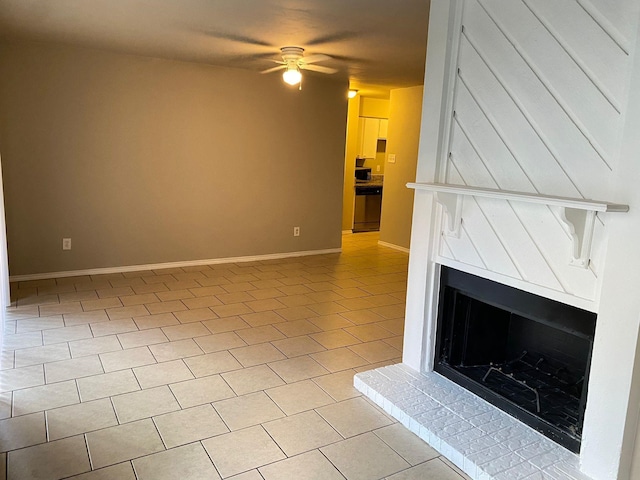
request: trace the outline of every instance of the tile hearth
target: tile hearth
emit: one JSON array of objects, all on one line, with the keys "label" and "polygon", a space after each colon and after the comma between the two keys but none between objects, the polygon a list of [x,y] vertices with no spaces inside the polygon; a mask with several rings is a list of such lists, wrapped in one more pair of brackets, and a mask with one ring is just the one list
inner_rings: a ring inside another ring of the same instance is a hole
[{"label": "tile hearth", "polygon": [[579,471],[578,456],[560,446],[546,437],[463,388],[435,372],[421,374],[402,364],[395,364],[356,374],[353,385],[392,416],[450,460],[473,479],[484,480],[590,480]]}]

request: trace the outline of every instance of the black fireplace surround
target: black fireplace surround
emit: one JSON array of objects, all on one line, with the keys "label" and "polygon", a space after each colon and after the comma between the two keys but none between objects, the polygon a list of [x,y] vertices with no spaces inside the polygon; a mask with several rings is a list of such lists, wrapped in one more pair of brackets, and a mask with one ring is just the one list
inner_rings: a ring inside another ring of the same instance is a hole
[{"label": "black fireplace surround", "polygon": [[579,454],[591,355],[595,328],[596,314],[453,269],[443,266],[441,272],[436,349],[435,370],[572,451]]}]

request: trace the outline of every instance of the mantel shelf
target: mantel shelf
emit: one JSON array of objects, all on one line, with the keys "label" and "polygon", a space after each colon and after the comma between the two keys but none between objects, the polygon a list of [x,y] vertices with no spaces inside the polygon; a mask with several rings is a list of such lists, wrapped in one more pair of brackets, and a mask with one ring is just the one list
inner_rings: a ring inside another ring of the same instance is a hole
[{"label": "mantel shelf", "polygon": [[462,206],[464,196],[471,196],[540,204],[551,206],[560,207],[560,218],[568,228],[573,240],[572,257],[569,264],[584,268],[588,268],[596,214],[598,212],[628,212],[630,206],[601,201],[563,197],[539,194],[449,184],[431,183],[408,183],[407,188],[434,192],[436,201],[443,206],[448,218],[448,230],[446,234],[459,237],[462,220]]},{"label": "mantel shelf", "polygon": [[501,199],[541,204],[602,212],[628,212],[629,206],[601,201],[572,198],[531,193],[520,192],[459,185],[434,183],[407,183],[408,188],[419,190],[425,190],[471,196]]}]

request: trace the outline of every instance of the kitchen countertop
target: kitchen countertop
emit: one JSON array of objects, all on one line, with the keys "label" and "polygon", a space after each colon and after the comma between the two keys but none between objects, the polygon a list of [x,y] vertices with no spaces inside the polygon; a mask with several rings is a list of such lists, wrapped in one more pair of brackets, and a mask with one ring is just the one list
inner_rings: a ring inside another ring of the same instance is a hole
[{"label": "kitchen countertop", "polygon": [[355,188],[360,187],[383,187],[383,182],[379,181],[380,182],[371,181],[368,181],[364,182],[359,182],[355,183]]},{"label": "kitchen countertop", "polygon": [[359,187],[363,186],[368,187],[382,187],[383,183],[384,175],[372,175],[371,180],[363,181],[356,180],[355,183],[355,187]]}]

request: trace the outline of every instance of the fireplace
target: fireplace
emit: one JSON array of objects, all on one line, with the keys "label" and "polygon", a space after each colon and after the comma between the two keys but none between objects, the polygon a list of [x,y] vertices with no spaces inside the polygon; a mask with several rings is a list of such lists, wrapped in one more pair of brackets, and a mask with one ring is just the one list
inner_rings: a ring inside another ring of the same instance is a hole
[{"label": "fireplace", "polygon": [[527,424],[575,453],[579,453],[596,314],[447,267],[442,267],[436,345],[435,371],[443,375]]}]

